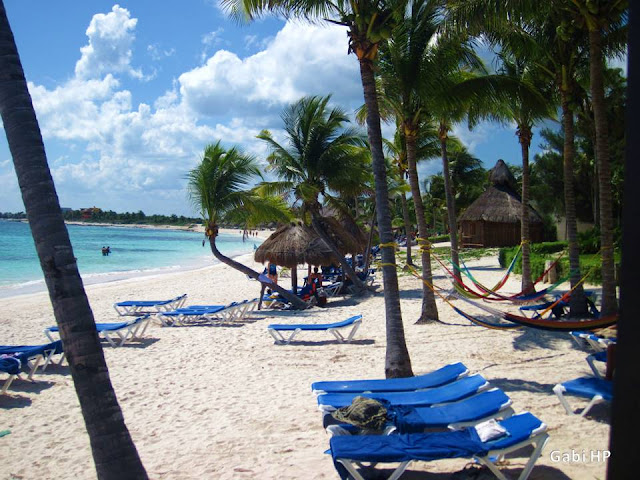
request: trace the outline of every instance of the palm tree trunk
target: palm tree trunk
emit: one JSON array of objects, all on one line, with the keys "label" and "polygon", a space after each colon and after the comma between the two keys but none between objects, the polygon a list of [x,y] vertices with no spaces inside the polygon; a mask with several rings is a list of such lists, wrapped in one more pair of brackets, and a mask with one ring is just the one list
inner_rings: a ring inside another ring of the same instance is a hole
[{"label": "palm tree trunk", "polygon": [[406,193],[402,192],[401,197],[401,201],[403,214],[403,218],[405,226],[405,233],[407,238],[406,257],[406,263],[409,265],[413,265],[412,256],[412,247],[413,231],[412,226],[410,220],[409,211],[406,197]]},{"label": "palm tree trunk", "polygon": [[570,299],[570,316],[577,317],[584,316],[587,312],[587,307],[584,297],[584,290],[582,284],[577,285],[581,277],[579,258],[579,247],[577,237],[577,221],[575,201],[573,160],[575,153],[575,139],[573,113],[569,104],[567,91],[561,86],[563,126],[564,130],[563,169],[566,225],[569,249],[570,285],[573,290]]},{"label": "palm tree trunk", "polygon": [[592,103],[596,130],[596,155],[598,163],[599,177],[600,219],[602,271],[602,315],[614,314],[617,310],[613,240],[613,217],[612,194],[607,121],[603,81],[603,69],[604,63],[602,51],[602,38],[600,29],[590,29],[589,34],[590,62],[590,72]]},{"label": "palm tree trunk", "polygon": [[450,174],[446,143],[447,137],[447,127],[441,125],[440,130],[441,152],[442,156],[444,184],[447,207],[448,222],[450,231],[451,259],[454,265],[454,274],[458,281],[461,282],[461,273],[456,267],[460,266],[459,257],[459,251],[457,233],[457,226],[455,206],[455,199],[452,190],[452,180]]},{"label": "palm tree trunk", "polygon": [[531,128],[527,125],[519,125],[517,133],[521,147],[523,169],[522,174],[521,222],[522,265],[522,274],[521,291],[526,294],[535,291],[531,276],[530,253],[530,235],[529,212],[529,151],[532,135]]},{"label": "palm tree trunk", "polygon": [[283,288],[277,284],[264,282],[260,281],[260,274],[252,269],[222,254],[217,248],[215,241],[216,235],[209,236],[209,242],[211,250],[216,259],[225,264],[262,283],[266,283],[267,287],[278,293],[288,301],[293,306],[297,309],[305,309],[308,307],[307,303],[302,300],[291,292]]},{"label": "palm tree trunk", "polygon": [[[631,478],[636,469],[637,433],[640,426],[637,387],[640,383],[640,371],[637,367],[637,340],[640,336],[640,303],[637,299],[639,283],[640,257],[636,252],[640,239],[638,220],[640,216],[640,191],[635,183],[640,176],[640,138],[637,134],[637,125],[629,120],[626,124],[626,139],[624,198],[622,253],[623,257],[620,299],[621,304],[616,347],[616,368],[613,384],[613,397],[609,449],[611,453],[606,474],[607,480]],[[629,36],[629,75],[627,112],[634,112],[640,110],[640,37],[637,32]],[[636,28],[640,23],[640,7],[637,2],[631,2],[629,22]]]},{"label": "palm tree trunk", "polygon": [[322,239],[325,242],[339,262],[346,276],[348,276],[352,281],[357,290],[361,292],[365,290],[366,288],[365,284],[361,281],[352,267],[346,260],[343,254],[341,254],[333,241],[325,231],[320,222],[320,217],[317,210],[313,209],[311,213],[312,218],[311,223],[314,230]]},{"label": "palm tree trunk", "polygon": [[85,293],[48,165],[39,127],[32,104],[17,49],[2,0],[0,0],[0,112],[14,164],[32,234],[51,300],[89,438],[98,479],[144,479],[148,478],[126,425],[112,385],[90,306]]},{"label": "palm tree trunk", "polygon": [[374,202],[373,207],[373,211],[371,215],[370,228],[367,243],[366,251],[364,254],[365,262],[364,267],[364,271],[367,272],[369,271],[371,258],[371,253],[375,223],[376,215],[376,206]]},{"label": "palm tree trunk", "polygon": [[394,248],[390,246],[394,241],[392,231],[386,169],[383,152],[379,109],[373,67],[373,61],[365,55],[358,55],[365,104],[367,109],[366,123],[368,136],[372,157],[372,163],[375,185],[375,195],[377,210],[377,219],[380,239],[382,245],[381,249],[383,282],[386,320],[386,335],[387,341],[385,361],[385,374],[387,378],[413,376],[411,363],[406,343],[400,306],[400,300]]},{"label": "palm tree trunk", "polygon": [[420,248],[422,268],[422,307],[421,314],[416,323],[421,324],[428,323],[439,320],[434,292],[430,287],[433,283],[430,254],[430,245],[428,241],[428,229],[426,221],[417,172],[416,145],[415,127],[405,125],[404,131],[405,135],[409,183],[411,188],[413,202],[415,209],[418,228],[418,244]]}]

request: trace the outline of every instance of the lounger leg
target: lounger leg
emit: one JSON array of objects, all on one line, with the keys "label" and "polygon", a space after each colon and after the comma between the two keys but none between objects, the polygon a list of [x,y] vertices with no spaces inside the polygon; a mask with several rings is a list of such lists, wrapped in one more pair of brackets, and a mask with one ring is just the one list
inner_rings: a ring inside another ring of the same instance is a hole
[{"label": "lounger leg", "polygon": [[559,384],[553,387],[553,392],[555,393],[568,415],[573,415],[574,413],[563,394],[566,390],[563,386]]},{"label": "lounger leg", "polygon": [[4,383],[0,392],[1,395],[4,395],[17,375],[13,374],[10,374],[9,377]]},{"label": "lounger leg", "polygon": [[584,417],[594,406],[600,403],[603,403],[604,401],[603,397],[600,395],[595,395],[589,403],[584,409],[580,415],[580,416]]},{"label": "lounger leg", "polygon": [[47,337],[50,341],[50,343],[53,343],[55,340],[51,334],[51,332],[47,329],[45,329],[44,332]]},{"label": "lounger leg", "polygon": [[104,337],[109,343],[112,347],[116,348],[117,347],[116,343],[112,340],[110,335],[109,332],[105,332],[102,332]]},{"label": "lounger leg", "polygon": [[[364,478],[355,467],[354,462],[350,460],[346,459],[336,459],[336,461],[342,464],[354,480],[365,480]],[[408,466],[412,461],[405,461],[400,464],[388,478],[387,480],[397,480],[404,472]]]},{"label": "lounger leg", "polygon": [[[526,480],[529,476],[533,468],[549,438],[548,434],[545,433],[538,436],[531,442],[535,445],[534,450],[517,480]],[[490,455],[483,457],[475,457],[480,463],[484,465],[500,480],[508,480],[507,478],[490,459]]]},{"label": "lounger leg", "polygon": [[38,355],[33,359],[35,360],[28,359],[27,364],[29,368],[28,380],[33,381],[33,376],[43,357],[42,355]]},{"label": "lounger leg", "polygon": [[594,374],[595,377],[601,379],[603,378],[600,372],[596,366],[595,363],[595,359],[594,355],[587,355],[586,360]]},{"label": "lounger leg", "polygon": [[297,328],[299,329],[294,330],[288,338],[287,338],[279,331],[272,329],[268,329],[269,332],[275,340],[277,344],[289,344],[294,338],[301,330],[301,329]]}]

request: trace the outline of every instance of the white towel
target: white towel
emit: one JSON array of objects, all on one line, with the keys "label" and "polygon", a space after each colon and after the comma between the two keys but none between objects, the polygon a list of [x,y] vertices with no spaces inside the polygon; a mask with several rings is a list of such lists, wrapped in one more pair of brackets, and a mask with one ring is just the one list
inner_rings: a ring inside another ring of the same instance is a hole
[{"label": "white towel", "polygon": [[492,419],[485,422],[479,424],[475,426],[475,429],[482,442],[486,442],[501,437],[507,433],[506,429],[497,423],[495,419]]}]

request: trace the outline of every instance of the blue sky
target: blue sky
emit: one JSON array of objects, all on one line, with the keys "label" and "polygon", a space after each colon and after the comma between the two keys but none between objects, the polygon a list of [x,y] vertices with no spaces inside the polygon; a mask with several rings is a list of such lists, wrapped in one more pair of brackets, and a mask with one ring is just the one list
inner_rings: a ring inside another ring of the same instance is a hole
[{"label": "blue sky", "polygon": [[[198,162],[205,145],[220,140],[228,146],[237,145],[263,160],[266,154],[265,145],[254,137],[264,128],[271,130],[277,139],[282,139],[280,111],[304,95],[333,95],[333,101],[351,113],[363,100],[356,58],[347,54],[346,31],[341,27],[313,25],[271,18],[239,26],[223,13],[215,0],[194,0],[180,3],[145,0],[112,2],[5,0],[5,6],[15,37],[43,135],[47,155],[62,206],[76,208],[95,206],[122,212],[142,210],[147,213],[196,215],[187,199],[184,176]],[[488,169],[500,158],[510,163],[520,164],[520,150],[514,128],[482,123],[471,132],[459,125],[454,131]],[[0,211],[24,211],[5,136],[0,136]],[[421,179],[442,169],[436,159],[421,165]],[[530,158],[539,151],[540,136],[534,136]],[[391,136],[389,126],[382,131]]]}]

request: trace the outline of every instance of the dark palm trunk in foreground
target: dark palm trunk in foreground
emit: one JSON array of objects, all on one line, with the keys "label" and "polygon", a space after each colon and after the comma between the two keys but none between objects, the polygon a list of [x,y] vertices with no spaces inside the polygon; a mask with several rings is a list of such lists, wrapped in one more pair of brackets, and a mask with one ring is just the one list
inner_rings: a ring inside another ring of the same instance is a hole
[{"label": "dark palm trunk in foreground", "polygon": [[[380,239],[382,244],[390,245],[394,241],[392,233],[386,170],[383,153],[379,111],[372,59],[376,53],[357,52],[367,112],[366,118],[368,137],[372,155],[372,162],[375,184],[375,191],[377,218]],[[394,248],[390,246],[382,246],[381,251],[386,320],[386,334],[387,342],[385,366],[385,374],[387,378],[413,376],[411,362],[406,344],[400,306],[400,300]]]},{"label": "dark palm trunk in foreground", "polygon": [[636,254],[640,240],[640,228],[638,222],[640,215],[640,192],[636,183],[640,175],[640,142],[634,117],[640,109],[640,64],[638,56],[640,49],[640,10],[637,3],[631,3],[631,30],[629,50],[629,61],[627,93],[628,97],[626,123],[627,143],[626,152],[623,218],[621,293],[620,300],[621,304],[616,355],[616,371],[614,377],[610,447],[611,455],[608,466],[607,480],[633,479],[637,478],[637,435],[640,430],[640,371],[637,367],[637,343],[640,336],[640,303],[637,298],[640,287],[640,255]]},{"label": "dark palm trunk in foreground", "polygon": [[48,165],[41,135],[18,54],[2,0],[0,0],[0,110],[31,230],[58,326],[88,434],[97,473],[98,479],[146,479],[147,475],[128,431],[110,379],[90,306],[85,293]]}]

